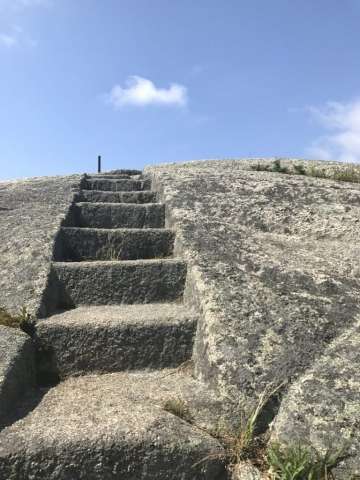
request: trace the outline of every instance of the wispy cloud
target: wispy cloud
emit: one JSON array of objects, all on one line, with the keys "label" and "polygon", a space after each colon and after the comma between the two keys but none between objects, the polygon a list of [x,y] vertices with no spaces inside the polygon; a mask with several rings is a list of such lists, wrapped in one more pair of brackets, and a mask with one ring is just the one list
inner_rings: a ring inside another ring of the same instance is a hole
[{"label": "wispy cloud", "polygon": [[115,85],[112,89],[110,93],[106,95],[106,99],[107,103],[111,104],[115,109],[119,109],[125,106],[137,106],[160,105],[175,106],[179,107],[187,105],[187,88],[181,85],[174,83],[169,86],[169,88],[157,88],[152,81],[138,76],[132,76],[127,79],[123,88],[121,85]]},{"label": "wispy cloud", "polygon": [[25,9],[33,7],[47,7],[52,4],[52,0],[0,0],[0,11],[18,12]]},{"label": "wispy cloud", "polygon": [[306,153],[311,156],[321,159],[328,160],[333,159],[348,162],[360,162],[360,99],[356,99],[347,103],[335,102],[328,102],[322,107],[308,107],[308,111],[313,119],[319,123],[325,130],[324,135],[316,139],[308,149]]},{"label": "wispy cloud", "polygon": [[23,45],[29,47],[35,47],[38,43],[26,33],[21,27],[17,25],[13,25],[6,33],[0,32],[0,45],[8,49]]},{"label": "wispy cloud", "polygon": [[5,46],[3,47],[9,48],[13,47],[17,44],[18,40],[17,36],[15,35],[8,34],[4,33],[0,33],[0,45]]},{"label": "wispy cloud", "polygon": [[21,16],[23,16],[28,9],[38,7],[50,7],[53,0],[0,0],[0,15],[1,23],[6,26],[3,31],[0,31],[0,47],[4,47],[8,49],[19,45],[23,45],[33,47],[38,43],[17,24]]}]

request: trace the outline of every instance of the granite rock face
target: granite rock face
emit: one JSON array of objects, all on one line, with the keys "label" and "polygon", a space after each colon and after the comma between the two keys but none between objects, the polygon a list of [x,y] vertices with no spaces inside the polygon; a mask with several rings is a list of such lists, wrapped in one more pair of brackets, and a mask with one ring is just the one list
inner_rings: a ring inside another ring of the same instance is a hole
[{"label": "granite rock face", "polygon": [[0,326],[0,428],[7,421],[8,415],[13,410],[16,403],[27,390],[34,386],[35,382],[35,374],[33,346],[30,337],[16,329]]},{"label": "granite rock face", "polygon": [[232,474],[231,480],[262,480],[262,478],[261,474],[257,468],[255,467],[250,463],[245,462],[241,462],[234,467]]},{"label": "granite rock face", "polygon": [[46,312],[41,312],[42,296],[45,288],[50,267],[54,239],[61,223],[65,217],[73,196],[73,190],[80,183],[81,175],[62,177],[44,177],[8,182],[0,182],[0,230],[1,234],[0,251],[0,266],[1,270],[0,281],[0,304],[12,313],[17,313],[22,306],[26,306],[31,314],[45,316]]},{"label": "granite rock face", "polygon": [[[189,262],[186,299],[199,306],[202,316],[198,326],[194,354],[197,377],[212,385],[223,395],[249,407],[267,386],[285,381],[304,392],[298,399],[291,389],[279,419],[279,436],[286,426],[284,438],[296,438],[296,428],[291,424],[297,412],[307,425],[307,437],[320,438],[333,427],[340,443],[357,421],[360,408],[355,353],[355,346],[347,354],[355,367],[340,365],[337,359],[327,353],[331,342],[342,342],[345,350],[350,333],[359,316],[360,268],[359,262],[360,212],[360,184],[302,176],[251,170],[258,160],[204,161],[148,167],[146,171],[159,191],[159,197],[167,206],[168,226],[177,230],[175,249]],[[322,398],[320,381],[330,396],[331,386],[336,384],[338,402],[327,409],[323,408],[327,398]],[[301,383],[312,373],[317,372],[312,380],[318,385],[312,394]],[[360,434],[358,423],[353,434],[357,439],[353,445],[359,445]],[[331,170],[336,164],[321,162],[321,166]],[[301,161],[284,160],[282,164],[291,166]],[[336,426],[343,421],[341,434]],[[309,398],[315,404],[308,410]],[[357,457],[348,471],[360,461]],[[318,424],[316,412],[323,416]],[[274,408],[268,420],[277,412]]]},{"label": "granite rock face", "polygon": [[348,480],[351,475],[360,475],[360,331],[360,318],[356,323],[330,345],[315,364],[297,381],[293,384],[281,405],[280,410],[274,422],[272,435],[273,439],[284,444],[296,442],[309,443],[321,452],[331,449],[345,447],[347,456],[336,469],[336,478]]}]

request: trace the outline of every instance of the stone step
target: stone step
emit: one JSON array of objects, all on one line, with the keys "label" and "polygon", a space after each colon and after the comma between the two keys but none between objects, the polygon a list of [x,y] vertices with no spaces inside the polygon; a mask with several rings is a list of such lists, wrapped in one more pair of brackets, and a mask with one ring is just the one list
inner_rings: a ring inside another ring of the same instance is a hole
[{"label": "stone step", "polygon": [[[141,175],[142,173],[142,171],[133,169],[117,169],[110,171],[101,173],[99,174],[104,176],[119,175],[131,175],[129,176]],[[96,175],[98,174],[93,174]]]},{"label": "stone step", "polygon": [[68,222],[63,226],[73,226],[93,228],[162,228],[165,224],[165,208],[164,204],[132,204],[110,203],[94,203],[80,202],[72,206]]},{"label": "stone step", "polygon": [[[167,480],[171,479],[192,480],[222,480],[227,478],[222,456],[223,448],[215,439],[205,432],[206,428],[214,428],[219,421],[221,403],[213,392],[207,390],[203,384],[182,373],[171,370],[156,372],[113,373],[70,378],[51,389],[43,391],[41,396],[24,401],[23,411],[18,413],[24,417],[0,432],[0,478],[4,480],[34,479],[41,480]],[[165,410],[174,400],[185,406],[186,419],[192,417],[198,428],[187,421]]]},{"label": "stone step", "polygon": [[156,202],[157,198],[156,192],[151,191],[147,190],[136,192],[108,192],[96,190],[83,190],[76,194],[75,202],[92,202],[115,203],[133,203],[137,204],[152,203]]},{"label": "stone step", "polygon": [[56,241],[54,259],[56,261],[111,260],[130,260],[160,258],[172,256],[175,236],[175,232],[168,229],[102,229],[71,227],[62,227]]},{"label": "stone step", "polygon": [[128,179],[115,179],[105,178],[93,179],[89,178],[84,183],[84,188],[90,190],[115,191],[139,191],[144,190],[144,182],[140,180]]},{"label": "stone step", "polygon": [[57,308],[69,308],[80,305],[104,305],[146,303],[173,301],[181,299],[183,293],[187,270],[185,261],[175,259],[161,259],[155,260],[103,261],[77,262],[53,262],[49,285],[48,297],[54,298]]},{"label": "stone step", "polygon": [[181,304],[162,304],[80,307],[37,322],[37,336],[44,352],[51,352],[49,371],[45,373],[52,378],[58,377],[62,379],[71,375],[81,375],[92,372],[102,373],[138,369],[158,369],[178,366],[191,358],[193,342],[197,320],[195,312],[187,309]]},{"label": "stone step", "polygon": [[89,174],[91,175],[87,175],[86,178],[87,180],[110,179],[129,179],[132,177],[128,174]]}]

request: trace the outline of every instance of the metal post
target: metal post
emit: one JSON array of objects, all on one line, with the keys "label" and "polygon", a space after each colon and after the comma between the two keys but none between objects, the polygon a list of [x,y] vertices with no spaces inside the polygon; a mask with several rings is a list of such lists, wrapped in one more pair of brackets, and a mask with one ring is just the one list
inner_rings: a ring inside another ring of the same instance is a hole
[{"label": "metal post", "polygon": [[101,157],[99,154],[98,159],[98,173],[101,173]]}]

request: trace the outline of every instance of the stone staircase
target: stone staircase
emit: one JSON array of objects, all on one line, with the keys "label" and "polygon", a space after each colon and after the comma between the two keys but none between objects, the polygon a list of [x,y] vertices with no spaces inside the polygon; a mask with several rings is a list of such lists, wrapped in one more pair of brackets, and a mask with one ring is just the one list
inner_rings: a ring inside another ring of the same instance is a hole
[{"label": "stone staircase", "polygon": [[165,227],[165,206],[156,202],[156,192],[151,191],[149,181],[135,171],[122,171],[114,175],[99,175],[87,176],[56,241],[50,284],[56,314],[37,323],[37,339],[43,353],[39,366],[49,378],[62,380],[55,387],[43,390],[34,404],[34,398],[25,400],[18,414],[19,419],[0,433],[0,480],[31,479],[98,480],[117,479],[131,480],[146,479],[225,479],[225,471],[219,456],[222,447],[202,429],[212,423],[221,406],[216,396],[195,380],[181,367],[191,358],[198,313],[182,303],[186,274],[186,262],[173,256],[175,232]]}]

